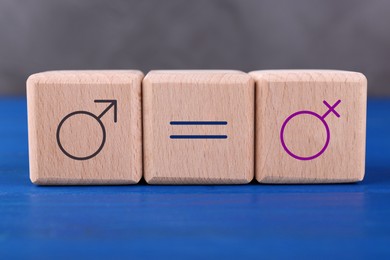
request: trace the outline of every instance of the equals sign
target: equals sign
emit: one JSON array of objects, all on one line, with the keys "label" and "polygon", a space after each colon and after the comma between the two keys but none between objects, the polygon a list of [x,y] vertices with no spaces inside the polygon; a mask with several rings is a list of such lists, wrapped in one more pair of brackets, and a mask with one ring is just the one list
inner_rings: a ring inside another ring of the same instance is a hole
[{"label": "equals sign", "polygon": [[[204,125],[208,126],[217,125],[227,125],[227,121],[172,121],[171,120],[170,125],[182,125],[191,126]],[[227,139],[227,135],[170,135],[171,140],[172,139]]]}]

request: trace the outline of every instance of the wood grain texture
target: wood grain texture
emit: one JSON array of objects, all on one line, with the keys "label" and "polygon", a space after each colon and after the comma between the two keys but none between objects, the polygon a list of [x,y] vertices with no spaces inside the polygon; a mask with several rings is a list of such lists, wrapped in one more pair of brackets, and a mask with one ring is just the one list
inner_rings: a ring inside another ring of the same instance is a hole
[{"label": "wood grain texture", "polygon": [[[366,110],[367,88],[367,81],[364,75],[356,72],[316,70],[284,70],[279,71],[257,71],[249,73],[256,81],[256,165],[255,174],[258,181],[264,183],[336,183],[361,181],[364,176],[365,164]],[[299,158],[308,158],[319,153],[325,146],[327,138],[327,132],[323,122],[315,116],[307,113],[295,114],[300,111],[312,111],[321,117],[325,115],[324,119],[329,128],[329,144],[322,154],[315,158],[307,160],[298,159],[287,153],[282,145],[281,130],[284,123],[283,139],[288,150]],[[322,101],[327,101],[332,107],[338,100],[342,101],[334,109],[341,117],[337,117]],[[286,120],[291,116],[291,120]]]},{"label": "wood grain texture", "polygon": [[[130,184],[137,183],[142,176],[142,130],[141,107],[141,85],[143,74],[138,71],[53,71],[35,74],[29,77],[27,82],[29,140],[30,178],[33,183],[42,185],[105,184]],[[84,158],[98,151],[103,142],[104,130],[106,138],[103,146],[99,153],[89,159],[83,160],[75,160],[61,151],[57,138],[58,127],[61,146],[66,152],[77,158]],[[104,113],[111,103],[99,103],[94,100],[117,100],[117,122],[114,123],[115,105]],[[68,114],[79,111],[85,111],[70,116],[65,119]],[[59,127],[61,120],[63,124]]]},{"label": "wood grain texture", "polygon": [[[254,83],[249,75],[238,71],[193,71],[150,71],[143,80],[144,165],[144,179],[151,184],[241,184],[250,182],[254,176]],[[170,125],[171,121],[217,121],[227,122],[227,125]],[[178,136],[185,135],[212,135],[227,136],[227,139],[171,139],[172,135]]]}]

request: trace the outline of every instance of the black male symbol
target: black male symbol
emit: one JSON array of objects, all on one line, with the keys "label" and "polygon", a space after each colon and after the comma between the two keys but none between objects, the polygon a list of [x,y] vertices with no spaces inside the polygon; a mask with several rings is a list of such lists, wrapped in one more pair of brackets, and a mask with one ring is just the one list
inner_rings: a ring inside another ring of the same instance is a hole
[{"label": "black male symbol", "polygon": [[[117,100],[94,100],[95,103],[110,103],[110,105],[98,116],[90,112],[86,111],[76,111],[69,114],[64,117],[59,124],[57,130],[56,135],[57,143],[59,147],[64,154],[72,159],[77,160],[87,160],[92,158],[96,156],[103,148],[106,141],[106,132],[105,127],[101,120],[101,117],[113,107],[114,107],[114,121],[116,124],[117,120]],[[60,136],[61,128],[66,120],[77,115],[83,115],[91,117],[96,120],[99,124],[102,131],[102,140],[100,145],[98,149],[93,153],[87,156],[83,156],[83,157],[73,155],[66,151],[61,142]]]}]

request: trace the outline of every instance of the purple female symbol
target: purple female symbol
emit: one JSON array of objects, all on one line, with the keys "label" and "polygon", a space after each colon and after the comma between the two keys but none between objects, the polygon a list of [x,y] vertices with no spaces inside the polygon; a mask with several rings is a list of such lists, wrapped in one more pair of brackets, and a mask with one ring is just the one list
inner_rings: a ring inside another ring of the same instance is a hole
[{"label": "purple female symbol", "polygon": [[[339,100],[332,106],[330,106],[324,99],[323,103],[328,107],[328,111],[323,115],[321,116],[318,114],[314,112],[310,111],[299,111],[289,116],[284,122],[281,129],[280,136],[281,142],[284,149],[289,155],[296,159],[301,160],[311,160],[316,158],[320,156],[327,148],[329,144],[330,140],[330,132],[329,127],[325,119],[331,112],[335,114],[338,118],[340,115],[335,109],[341,102],[341,100]],[[289,121],[293,118],[297,116],[302,114],[311,115],[319,119],[323,124],[326,130],[326,135],[327,133],[325,145],[323,147],[317,154],[307,157],[305,157],[299,156],[291,152],[286,145],[284,139],[284,134],[285,128]]]}]

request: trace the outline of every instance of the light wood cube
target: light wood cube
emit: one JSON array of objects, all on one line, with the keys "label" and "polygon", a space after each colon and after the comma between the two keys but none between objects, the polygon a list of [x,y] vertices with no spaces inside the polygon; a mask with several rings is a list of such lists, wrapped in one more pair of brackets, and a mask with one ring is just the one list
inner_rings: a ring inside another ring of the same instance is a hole
[{"label": "light wood cube", "polygon": [[361,181],[364,177],[365,167],[366,106],[367,90],[367,81],[364,75],[360,73],[342,71],[290,70],[282,71],[256,71],[249,74],[256,80],[256,179],[263,183],[336,183]]},{"label": "light wood cube", "polygon": [[31,75],[27,81],[29,140],[30,178],[32,182],[40,185],[103,184],[130,184],[137,183],[142,176],[142,148],[141,85],[143,74],[138,71],[53,71]]},{"label": "light wood cube", "polygon": [[254,82],[248,74],[236,71],[152,71],[146,75],[143,81],[143,109],[144,143],[144,179],[151,184],[242,184],[250,182],[254,176]]}]

